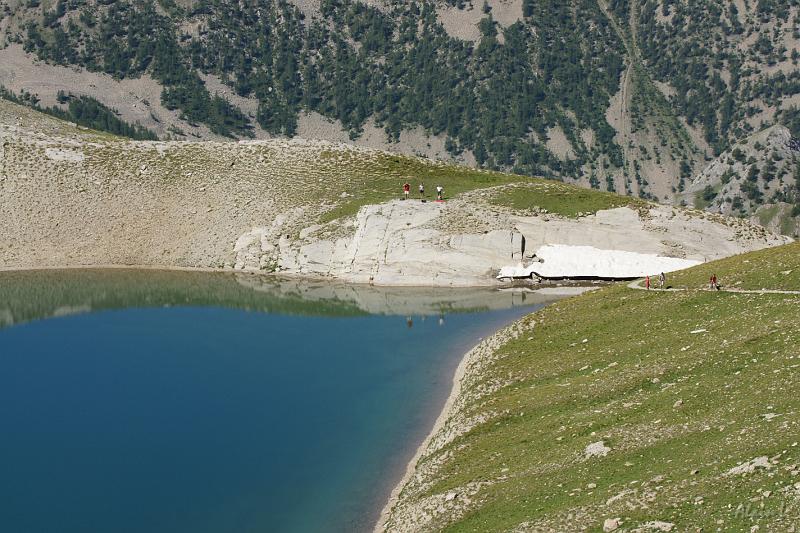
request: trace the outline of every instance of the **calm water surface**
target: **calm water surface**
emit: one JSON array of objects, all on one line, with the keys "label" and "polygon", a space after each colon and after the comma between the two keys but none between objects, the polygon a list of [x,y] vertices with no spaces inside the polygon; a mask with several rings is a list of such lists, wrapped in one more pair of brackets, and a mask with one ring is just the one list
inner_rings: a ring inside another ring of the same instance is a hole
[{"label": "calm water surface", "polygon": [[463,353],[489,332],[549,301],[536,295],[467,290],[388,290],[271,280],[249,276],[125,271],[61,271],[0,274],[0,530],[12,532],[182,532],[347,531],[370,530],[391,488],[431,426],[449,391],[452,373]]}]

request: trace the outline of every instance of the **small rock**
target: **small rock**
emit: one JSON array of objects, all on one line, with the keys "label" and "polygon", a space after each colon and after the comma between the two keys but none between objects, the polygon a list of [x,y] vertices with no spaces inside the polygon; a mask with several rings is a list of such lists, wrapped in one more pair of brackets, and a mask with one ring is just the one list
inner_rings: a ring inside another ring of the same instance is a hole
[{"label": "small rock", "polygon": [[682,399],[679,399],[674,403],[673,408],[675,408],[676,409],[681,407],[683,404],[684,403]]},{"label": "small rock", "polygon": [[594,443],[589,444],[585,449],[584,453],[587,458],[592,457],[603,457],[607,455],[611,450],[611,448],[606,446],[603,441],[599,441]]},{"label": "small rock", "polygon": [[768,457],[764,456],[761,456],[736,466],[732,468],[725,473],[726,476],[750,473],[754,472],[757,468],[770,469],[771,467]]},{"label": "small rock", "polygon": [[651,521],[644,524],[644,529],[657,531],[668,532],[672,531],[675,526],[673,523],[662,521]]},{"label": "small rock", "polygon": [[604,521],[603,527],[603,531],[606,533],[612,532],[616,530],[620,527],[621,522],[621,518],[609,518]]},{"label": "small rock", "polygon": [[458,495],[458,493],[454,492],[451,491],[446,494],[445,499],[447,501],[453,501]]},{"label": "small rock", "polygon": [[587,485],[587,489],[591,490],[596,488],[598,486],[594,483],[590,483]]}]

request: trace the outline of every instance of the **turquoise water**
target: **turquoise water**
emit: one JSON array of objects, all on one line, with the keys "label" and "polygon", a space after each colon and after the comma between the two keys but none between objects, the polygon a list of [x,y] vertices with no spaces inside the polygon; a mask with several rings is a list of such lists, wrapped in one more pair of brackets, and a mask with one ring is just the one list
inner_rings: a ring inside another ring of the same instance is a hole
[{"label": "turquoise water", "polygon": [[268,285],[247,278],[194,274],[115,272],[0,274],[0,524],[4,532],[180,532],[347,531],[369,530],[413,451],[430,428],[450,388],[451,375],[462,354],[486,334],[543,303],[485,293],[364,289],[311,287],[296,283]]}]

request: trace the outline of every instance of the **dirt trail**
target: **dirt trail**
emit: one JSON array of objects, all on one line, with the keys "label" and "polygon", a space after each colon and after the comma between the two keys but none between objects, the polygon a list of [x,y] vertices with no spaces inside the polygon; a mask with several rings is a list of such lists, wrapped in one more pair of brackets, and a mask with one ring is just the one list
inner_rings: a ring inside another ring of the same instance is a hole
[{"label": "dirt trail", "polygon": [[[612,109],[608,111],[616,116],[617,124],[616,124],[624,162],[632,160],[629,147],[633,134],[631,123],[630,109],[632,74],[639,61],[635,43],[620,25],[610,8],[606,0],[599,0],[598,5],[610,23],[615,32],[625,47],[627,59],[627,64],[621,80],[619,98],[618,109]],[[632,6],[631,27],[634,27],[633,7]],[[614,99],[610,106],[615,107]],[[626,184],[623,183],[623,191]]]},{"label": "dirt trail", "polygon": [[800,291],[768,289],[749,289],[727,288],[721,288],[715,291],[710,288],[699,288],[695,289],[683,288],[667,288],[663,289],[651,287],[650,290],[640,285],[645,279],[638,279],[628,284],[628,288],[639,290],[645,290],[657,292],[676,292],[695,291],[718,292],[723,292],[743,294],[773,294],[796,295],[800,295]]}]

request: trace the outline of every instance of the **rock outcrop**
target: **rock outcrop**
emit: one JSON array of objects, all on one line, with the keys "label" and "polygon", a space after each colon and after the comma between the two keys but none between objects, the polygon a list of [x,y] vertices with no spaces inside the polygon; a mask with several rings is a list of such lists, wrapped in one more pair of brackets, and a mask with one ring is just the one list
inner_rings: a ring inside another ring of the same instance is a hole
[{"label": "rock outcrop", "polygon": [[[755,249],[789,242],[788,238],[774,235],[745,221],[662,206],[632,209],[627,207],[599,211],[592,215],[571,219],[549,215],[531,216],[502,215],[493,206],[473,200],[443,204],[414,201],[396,201],[363,207],[354,219],[345,224],[344,235],[334,238],[319,238],[328,228],[318,225],[304,229],[297,239],[288,238],[281,230],[288,217],[280,216],[269,226],[255,228],[239,237],[236,244],[236,268],[243,270],[267,270],[288,274],[330,278],[352,282],[382,285],[403,285],[470,286],[491,284],[501,267],[529,263],[540,249],[553,249],[544,277],[634,277],[639,275],[634,265],[620,264],[617,272],[606,268],[599,274],[577,269],[573,261],[556,261],[557,250],[596,249],[601,256],[616,253],[620,258],[663,257],[665,266],[656,266],[652,273],[673,270]],[[475,210],[477,204],[484,217],[498,220],[491,228],[478,232],[467,227],[447,229],[447,221],[460,218],[460,211]]]},{"label": "rock outcrop", "polygon": [[262,268],[267,265],[282,273],[328,277],[358,283],[372,283],[378,285],[439,285],[462,286],[486,285],[492,283],[493,273],[509,261],[522,257],[522,234],[512,230],[494,230],[483,234],[451,233],[430,227],[445,208],[442,204],[411,201],[395,201],[383,204],[362,207],[352,224],[353,234],[333,240],[291,240],[275,230],[283,225],[283,219],[277,219],[270,227],[254,229],[237,239],[237,268]]}]

